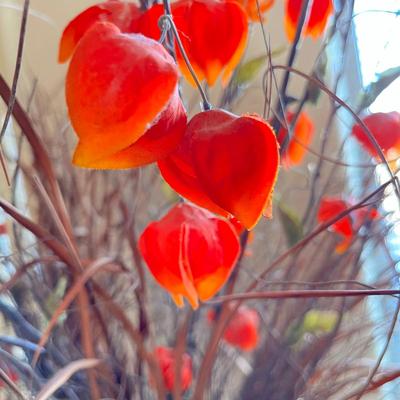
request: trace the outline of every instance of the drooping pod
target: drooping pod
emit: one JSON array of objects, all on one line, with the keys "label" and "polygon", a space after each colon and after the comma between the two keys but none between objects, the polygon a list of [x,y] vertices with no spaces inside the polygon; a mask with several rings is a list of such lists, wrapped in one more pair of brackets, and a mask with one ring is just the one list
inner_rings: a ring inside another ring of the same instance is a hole
[{"label": "drooping pod", "polygon": [[[235,312],[225,328],[223,335],[223,339],[232,346],[247,352],[254,350],[259,342],[259,330],[260,318],[257,311],[242,304]],[[211,324],[215,318],[215,311],[211,309],[207,316]]]},{"label": "drooping pod", "polygon": [[114,25],[110,23],[97,22],[83,36],[76,47],[69,66],[66,81],[66,97],[69,114],[73,127],[79,139],[72,162],[79,166],[94,168],[130,168],[156,161],[175,149],[183,136],[186,123],[186,115],[177,91],[179,74],[174,61],[161,44],[140,34],[124,34]]},{"label": "drooping pod", "polygon": [[[334,11],[333,2],[332,0],[309,0],[310,6],[309,4],[310,9],[309,14],[304,26],[303,33],[304,36],[310,36],[317,39],[324,32],[329,18]],[[302,8],[303,0],[286,0],[285,13],[285,28],[287,36],[290,41],[294,40],[298,22],[300,18]]]},{"label": "drooping pod", "polygon": [[278,143],[271,127],[259,117],[249,115],[239,116],[227,112],[223,110],[212,110],[197,114],[189,123],[186,130],[184,139],[178,150],[158,163],[162,175],[172,188],[191,201],[214,212],[223,216],[233,215],[248,229],[253,228],[264,213],[269,214],[269,210],[274,186],[277,176],[279,165]]},{"label": "drooping pod", "polygon": [[133,32],[136,30],[133,26],[140,16],[142,11],[132,2],[116,0],[110,0],[94,5],[86,9],[79,14],[72,20],[68,24],[64,30],[60,42],[58,59],[60,63],[66,62],[72,55],[79,41],[90,28],[97,22],[109,22],[114,24],[123,32]]},{"label": "drooping pod", "polygon": [[185,296],[194,309],[198,307],[199,301],[205,301],[213,297],[227,281],[238,259],[240,248],[239,239],[233,226],[227,221],[215,216],[208,211],[186,203],[181,203],[172,208],[162,219],[149,224],[140,237],[138,245],[142,255],[148,266],[153,276],[162,287],[168,291],[177,305],[181,307]]},{"label": "drooping pod", "polygon": [[[312,141],[314,133],[314,125],[307,113],[301,111],[293,129],[293,134],[281,158],[282,165],[287,168],[297,166],[301,164],[307,152],[307,147]],[[283,127],[281,127],[278,134],[278,140],[281,145],[285,141],[287,134],[287,130]],[[290,124],[294,118],[294,114],[289,111],[286,115],[287,123]]]},{"label": "drooping pod", "polygon": [[[157,361],[158,362],[166,389],[170,392],[172,392],[174,388],[175,382],[175,364],[176,366],[174,351],[172,348],[160,346],[155,349],[154,354]],[[192,366],[192,361],[190,355],[185,352],[182,356],[180,368],[180,373],[181,387],[182,391],[186,391],[190,386],[192,382],[193,377]]]},{"label": "drooping pod", "polygon": [[[244,52],[247,41],[248,31],[247,17],[245,12],[239,4],[231,0],[179,0],[171,5],[173,18],[185,51],[194,70],[200,81],[205,79],[210,86],[214,85],[220,75],[222,78],[222,83],[227,84],[234,70],[238,64]],[[139,31],[144,34],[155,39],[160,38],[160,31],[158,25],[159,18],[164,12],[162,5],[156,4],[144,13],[141,20]],[[178,63],[182,73],[189,82],[193,83],[193,79],[179,50],[179,46],[175,45]]]},{"label": "drooping pod", "polygon": [[[400,113],[396,111],[386,113],[380,112],[371,114],[366,116],[362,119],[364,123],[374,137],[385,156],[391,158],[398,157],[400,154]],[[352,134],[368,153],[376,159],[380,160],[378,151],[361,125],[357,123],[352,127]]]}]

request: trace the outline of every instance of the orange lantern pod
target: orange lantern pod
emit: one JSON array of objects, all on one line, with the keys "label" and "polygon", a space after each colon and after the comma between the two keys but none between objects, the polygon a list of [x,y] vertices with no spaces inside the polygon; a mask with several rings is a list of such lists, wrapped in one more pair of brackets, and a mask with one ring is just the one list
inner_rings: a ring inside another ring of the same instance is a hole
[{"label": "orange lantern pod", "polygon": [[[377,209],[369,206],[355,209],[349,214],[342,218],[331,226],[331,228],[334,232],[343,237],[343,241],[336,246],[336,251],[340,254],[347,250],[352,241],[354,236],[364,224],[376,220],[380,218],[381,216]],[[349,202],[337,197],[326,197],[321,200],[317,218],[319,222],[325,222],[335,217],[349,208],[355,203],[353,201]]]},{"label": "orange lantern pod", "polygon": [[[245,49],[248,33],[247,17],[245,12],[239,4],[231,0],[222,1],[218,0],[180,0],[172,4],[172,15],[185,51],[199,80],[205,79],[210,86],[215,84],[218,77],[222,74],[222,84],[227,84]],[[164,12],[162,5],[155,5],[143,14],[139,28],[140,32],[154,39],[159,39],[160,35],[158,20]],[[193,84],[193,79],[177,46],[175,46],[177,54],[177,60],[181,70],[186,79]]]},{"label": "orange lantern pod", "polygon": [[[301,112],[299,115],[293,130],[293,134],[287,147],[282,156],[282,165],[287,168],[300,165],[304,158],[307,150],[306,147],[312,142],[314,131],[314,125],[306,112]],[[279,143],[282,145],[287,135],[287,130],[282,126],[279,131],[278,138]],[[289,124],[293,121],[294,115],[292,112],[287,112],[286,117],[287,123]]]},{"label": "orange lantern pod", "polygon": [[[163,379],[166,389],[170,392],[172,392],[174,388],[175,376],[175,364],[174,349],[167,347],[157,347],[154,353],[162,374]],[[192,382],[192,361],[190,355],[184,352],[181,359],[181,372],[181,387],[182,391],[186,391],[190,386]]]},{"label": "orange lantern pod", "polygon": [[175,154],[162,160],[158,164],[162,175],[172,188],[191,201],[224,216],[231,215],[235,217],[248,229],[252,229],[256,224],[265,211],[269,211],[274,186],[277,176],[279,164],[278,144],[272,128],[259,117],[247,115],[240,117],[222,110],[212,110],[199,113],[188,124],[182,145]]},{"label": "orange lantern pod", "polygon": [[[311,10],[310,8],[308,19],[305,23],[303,31],[303,35],[307,35],[317,39],[324,31],[326,27],[328,19],[334,10],[333,4],[332,0],[309,0]],[[285,19],[285,28],[287,36],[290,41],[294,40],[299,19],[301,14],[302,6],[304,0],[286,0]]]},{"label": "orange lantern pod", "polygon": [[[321,199],[320,206],[318,212],[317,218],[320,223],[323,223],[337,216],[341,213],[348,209],[351,205],[345,201],[339,198],[333,197],[325,197]],[[336,252],[340,254],[344,253],[350,245],[354,235],[353,222],[349,214],[348,214],[333,224],[330,228],[333,231],[343,238],[342,242],[339,243],[336,248]]]},{"label": "orange lantern pod", "polygon": [[140,251],[152,274],[159,284],[169,292],[179,308],[183,306],[183,300],[185,296],[195,310],[198,306],[199,300],[205,301],[213,297],[226,282],[234,267],[239,256],[240,246],[237,234],[230,223],[214,216],[206,210],[187,204],[179,204],[170,210],[160,221],[151,223],[143,232],[138,243]]},{"label": "orange lantern pod", "polygon": [[120,169],[141,166],[154,162],[163,158],[177,147],[181,141],[186,127],[186,113],[179,95],[178,89],[176,90],[167,106],[162,112],[157,120],[138,140],[128,147],[118,152],[111,156],[98,161],[84,164],[79,159],[79,151],[75,153],[74,163],[83,167],[87,167],[101,169]]},{"label": "orange lantern pod", "polygon": [[132,26],[141,14],[140,10],[134,3],[125,1],[113,0],[108,0],[106,2],[92,6],[82,12],[70,22],[64,30],[60,42],[58,59],[60,63],[66,62],[72,55],[79,41],[89,28],[97,22],[110,22],[117,26],[123,32],[130,32],[134,30]]},{"label": "orange lantern pod", "polygon": [[185,135],[177,150],[157,163],[161,174],[166,182],[178,193],[185,198],[197,204],[198,205],[224,217],[228,218],[231,215],[212,201],[205,192],[197,177],[192,164],[190,148],[191,145],[189,136]]},{"label": "orange lantern pod", "polygon": [[[260,319],[257,311],[246,306],[241,305],[232,317],[224,331],[223,338],[227,343],[244,351],[251,351],[255,349],[259,340],[259,334],[258,334]],[[208,314],[208,319],[211,323],[215,318],[215,313],[213,309]]]},{"label": "orange lantern pod", "polygon": [[259,20],[259,11],[261,15],[261,16],[271,8],[274,4],[274,0],[262,0],[258,1],[258,6],[257,4],[257,0],[236,0],[238,3],[242,5],[246,12],[250,21],[254,22],[258,22]]},{"label": "orange lantern pod", "polygon": [[77,166],[96,168],[125,168],[134,167],[158,160],[176,148],[183,135],[186,122],[186,116],[177,92],[178,72],[173,59],[161,45],[153,40],[137,34],[123,34],[114,24],[98,22],[89,29],[79,42],[69,65],[66,82],[66,98],[71,122],[79,138],[73,161]]},{"label": "orange lantern pod", "polygon": [[[371,114],[363,118],[362,120],[376,140],[385,156],[392,158],[400,156],[400,113],[395,111],[387,113],[382,113],[382,112]],[[354,136],[368,153],[376,159],[380,160],[377,150],[360,124],[355,124],[352,129],[352,133]]]}]

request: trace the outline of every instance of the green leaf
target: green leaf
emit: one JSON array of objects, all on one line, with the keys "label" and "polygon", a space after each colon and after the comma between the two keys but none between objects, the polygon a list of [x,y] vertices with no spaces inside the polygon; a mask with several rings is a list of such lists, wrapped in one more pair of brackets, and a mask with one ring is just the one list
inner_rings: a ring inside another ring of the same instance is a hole
[{"label": "green leaf", "polygon": [[63,298],[66,291],[68,282],[66,278],[62,275],[57,282],[56,286],[53,290],[47,297],[45,303],[47,311],[51,314],[53,314],[53,313],[58,306],[60,302]]},{"label": "green leaf", "polygon": [[[245,86],[249,84],[256,78],[262,67],[267,65],[267,59],[266,55],[262,55],[245,62],[238,67],[233,78],[232,86]],[[271,52],[271,57],[276,57],[282,53],[286,50],[286,46],[283,46],[276,49]]]},{"label": "green leaf", "polygon": [[370,106],[376,99],[381,93],[384,90],[395,80],[400,76],[400,65],[389,69],[377,75],[377,81],[373,82],[366,87],[365,91],[362,96],[360,102],[360,109],[362,110]]},{"label": "green leaf", "polygon": [[300,341],[306,333],[315,335],[322,334],[328,334],[332,332],[335,328],[339,318],[338,312],[331,310],[321,310],[311,309],[305,314],[303,318],[299,321],[291,325],[286,335],[286,341],[288,345],[292,346],[300,342]]},{"label": "green leaf", "polygon": [[256,77],[258,73],[261,69],[263,65],[266,65],[266,56],[260,56],[255,58],[244,63],[240,66],[238,68],[233,79],[234,85],[239,86],[243,86],[249,84]]},{"label": "green leaf", "polygon": [[314,333],[322,332],[323,333],[331,333],[335,327],[338,321],[339,316],[336,311],[328,310],[309,310],[305,315],[303,321],[303,332]]},{"label": "green leaf", "polygon": [[175,203],[179,201],[179,199],[180,199],[178,195],[166,182],[162,181],[161,185],[161,189],[167,200],[171,202],[171,203]]},{"label": "green leaf", "polygon": [[298,242],[303,236],[303,228],[299,216],[291,209],[280,201],[278,204],[278,214],[289,246],[292,246]]}]

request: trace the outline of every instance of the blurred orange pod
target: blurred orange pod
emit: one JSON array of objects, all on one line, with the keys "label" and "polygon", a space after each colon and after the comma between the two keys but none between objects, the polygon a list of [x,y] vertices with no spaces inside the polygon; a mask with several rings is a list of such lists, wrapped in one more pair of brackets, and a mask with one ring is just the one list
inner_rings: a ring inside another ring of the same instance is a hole
[{"label": "blurred orange pod", "polygon": [[[386,113],[380,112],[371,114],[364,117],[362,121],[372,134],[383,153],[390,160],[400,156],[400,113],[396,111]],[[352,129],[352,134],[368,153],[376,159],[380,161],[379,153],[376,147],[360,124],[355,124]]]},{"label": "blurred orange pod", "polygon": [[[333,2],[332,0],[308,0],[309,5],[308,18],[305,22],[303,33],[304,36],[310,36],[317,39],[325,30],[329,18],[334,11]],[[302,0],[286,0],[285,17],[285,27],[287,36],[290,41],[294,40],[304,1]]]},{"label": "blurred orange pod", "polygon": [[[174,388],[175,380],[175,356],[173,348],[159,346],[155,349],[154,354],[161,370],[161,372],[166,389],[170,392],[172,392]],[[186,391],[190,386],[192,382],[192,361],[190,355],[185,352],[182,356],[180,367],[181,371],[180,372],[181,387],[182,391]]]},{"label": "blurred orange pod", "polygon": [[[251,351],[255,349],[259,340],[259,333],[258,333],[260,321],[259,315],[257,311],[242,304],[235,312],[224,331],[223,339],[232,346],[236,347],[243,351]],[[207,316],[209,321],[212,322],[215,320],[215,310],[210,310]]]},{"label": "blurred orange pod", "polygon": [[[311,143],[314,133],[314,125],[307,113],[301,112],[298,117],[293,129],[293,135],[290,139],[288,144],[282,156],[282,165],[287,168],[300,165],[304,159],[307,149],[306,147]],[[278,140],[281,146],[284,142],[288,133],[284,127],[281,127],[278,134]],[[294,115],[291,111],[286,114],[286,119],[288,124],[292,123]]]}]

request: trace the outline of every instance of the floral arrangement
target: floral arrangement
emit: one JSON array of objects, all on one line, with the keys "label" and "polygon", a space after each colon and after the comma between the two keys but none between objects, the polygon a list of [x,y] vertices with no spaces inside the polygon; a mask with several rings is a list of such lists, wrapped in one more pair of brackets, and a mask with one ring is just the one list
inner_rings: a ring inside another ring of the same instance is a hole
[{"label": "floral arrangement", "polygon": [[[400,376],[400,368],[388,369],[381,363],[392,338],[399,310],[378,323],[371,318],[364,299],[374,295],[398,299],[399,291],[392,286],[397,267],[386,240],[396,219],[380,205],[385,197],[400,197],[396,163],[400,148],[400,113],[368,113],[368,106],[400,73],[396,71],[366,90],[356,110],[340,97],[338,85],[344,70],[343,60],[326,56],[329,46],[337,46],[345,53],[351,28],[352,3],[327,0],[180,0],[169,2],[107,0],[86,8],[67,24],[60,39],[58,61],[68,64],[64,87],[70,129],[61,133],[40,124],[42,92],[36,90],[28,107],[17,98],[18,62],[13,86],[0,75],[0,94],[7,107],[1,138],[12,116],[19,127],[17,156],[2,156],[5,180],[11,167],[10,194],[0,197],[0,206],[7,217],[0,233],[13,252],[4,255],[0,305],[5,335],[0,336],[0,392],[23,399],[263,399],[274,400],[315,399],[359,399],[375,393]],[[280,6],[285,18],[280,22],[287,38],[287,61],[283,66],[274,62],[274,37],[268,38],[265,29],[270,11]],[[363,279],[364,254],[370,247],[384,249],[390,262],[372,283]],[[296,57],[301,57],[301,44],[310,40],[320,50],[310,74],[295,67]],[[254,88],[263,92],[264,113],[259,115],[248,103],[246,113],[239,112],[238,102]],[[389,324],[382,353],[371,356],[374,326]],[[344,172],[358,167],[361,190],[355,198],[347,189]],[[256,28],[263,34],[263,55],[252,59],[246,55]],[[335,122],[343,109],[351,122],[343,144]],[[359,166],[342,154],[347,141],[365,160]],[[21,61],[29,3],[25,1],[21,26],[19,57]],[[389,177],[379,184],[371,171],[383,168]],[[288,80],[298,78],[303,91],[292,92]],[[22,210],[21,178],[29,204]],[[328,64],[337,66],[334,79],[328,79]]]}]

